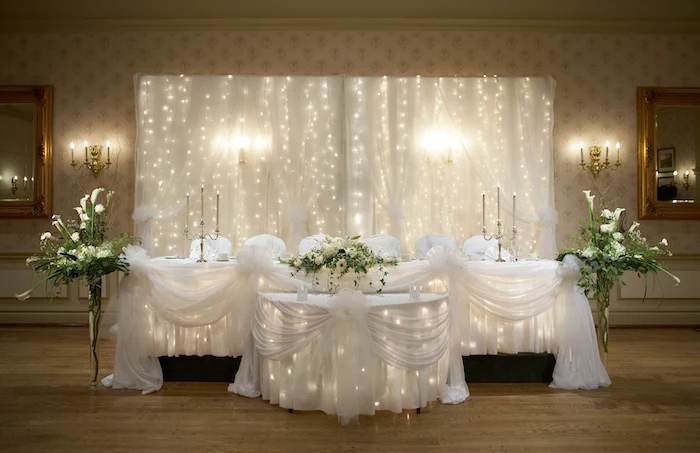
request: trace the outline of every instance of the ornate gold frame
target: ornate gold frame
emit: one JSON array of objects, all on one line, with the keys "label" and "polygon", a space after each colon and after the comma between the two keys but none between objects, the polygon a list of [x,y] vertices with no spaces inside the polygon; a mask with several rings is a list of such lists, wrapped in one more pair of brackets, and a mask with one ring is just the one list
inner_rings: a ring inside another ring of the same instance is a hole
[{"label": "ornate gold frame", "polygon": [[51,216],[52,202],[52,137],[53,115],[53,87],[49,85],[40,85],[36,86],[0,86],[0,103],[34,103],[36,107],[34,125],[35,163],[34,176],[35,180],[33,200],[21,201],[0,201],[0,217],[23,218],[43,218]]},{"label": "ornate gold frame", "polygon": [[656,180],[655,131],[655,105],[700,105],[700,88],[672,88],[650,87],[638,87],[637,92],[638,116],[638,214],[640,219],[673,220],[700,220],[700,199],[692,203],[675,203],[657,200]]}]

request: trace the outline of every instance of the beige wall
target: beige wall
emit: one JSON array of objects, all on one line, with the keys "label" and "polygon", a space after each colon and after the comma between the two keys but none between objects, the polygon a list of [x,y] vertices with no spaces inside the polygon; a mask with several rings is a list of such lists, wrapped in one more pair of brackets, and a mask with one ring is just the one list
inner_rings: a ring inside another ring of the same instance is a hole
[{"label": "beige wall", "polygon": [[[55,86],[54,173],[55,211],[66,216],[85,190],[99,184],[118,191],[115,230],[131,230],[130,212],[133,206],[134,110],[132,77],[134,73],[283,74],[422,75],[552,75],[556,80],[554,145],[556,205],[560,218],[558,241],[561,248],[570,245],[578,220],[584,217],[585,205],[581,190],[610,187],[607,193],[611,205],[627,207],[629,219],[636,219],[636,114],[635,87],[642,85],[671,86],[700,86],[700,36],[537,33],[532,32],[400,31],[291,31],[74,33],[0,35],[0,84],[51,84]],[[653,241],[667,237],[673,250],[686,258],[673,259],[668,263],[690,276],[678,289],[665,282],[663,297],[673,299],[659,305],[658,300],[640,301],[639,282],[631,282],[627,295],[613,302],[612,323],[700,323],[700,276],[700,222],[678,221],[642,221],[643,232]],[[91,142],[111,141],[121,145],[118,164],[98,177],[70,168],[69,141],[80,143],[85,139]],[[22,266],[18,256],[36,250],[39,234],[48,228],[49,221],[0,220],[0,253],[18,253],[5,260],[6,266]],[[603,174],[597,181],[577,167],[578,143],[602,145],[606,139],[622,142],[620,171]],[[11,300],[11,291],[20,284],[2,269],[0,300],[0,321],[24,320],[27,306],[40,313],[55,306],[42,299],[21,303]],[[81,301],[73,296],[69,310],[81,310]]]}]

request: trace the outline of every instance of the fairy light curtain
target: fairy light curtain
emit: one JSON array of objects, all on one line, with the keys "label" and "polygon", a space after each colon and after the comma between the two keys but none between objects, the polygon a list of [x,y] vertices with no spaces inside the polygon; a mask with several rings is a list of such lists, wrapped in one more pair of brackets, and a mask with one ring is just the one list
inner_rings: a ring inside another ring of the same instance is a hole
[{"label": "fairy light curtain", "polygon": [[518,193],[516,219],[523,253],[536,249],[541,256],[552,257],[556,254],[551,132],[554,82],[550,77],[466,78],[182,76],[140,76],[136,77],[137,95],[136,233],[142,236],[151,256],[181,254],[189,248],[182,234],[185,221],[185,195],[191,195],[189,230],[197,228],[201,213],[199,190],[205,185],[205,221],[210,232],[215,228],[216,191],[221,192],[220,229],[238,250],[250,236],[266,232],[283,238],[292,252],[306,234],[357,235],[392,234],[401,239],[405,253],[413,250],[416,238],[428,233],[445,233],[460,242],[482,231],[481,193],[487,193],[487,228],[495,229],[497,186],[501,187],[501,216],[509,233],[512,223],[512,193]]},{"label": "fairy light curtain", "polygon": [[341,116],[342,78],[334,77],[172,76],[137,75],[136,79],[137,95],[137,142],[135,227],[152,256],[184,254],[189,242],[182,236],[186,220],[186,195],[190,195],[189,227],[191,232],[197,232],[202,214],[200,191],[204,184],[204,218],[206,232],[213,232],[216,226],[216,193],[220,194],[219,226],[223,235],[232,241],[235,250],[239,249],[246,239],[261,233],[269,233],[286,238],[288,246],[306,236],[308,226],[335,235],[341,235],[345,230],[342,202],[344,156],[341,149],[342,131]]},{"label": "fairy light curtain", "polygon": [[[420,78],[355,77],[346,79],[346,105],[348,121],[349,182],[348,189],[350,211],[348,228],[361,234],[366,231],[392,234],[400,239],[405,250],[413,251],[416,239],[425,234],[442,232],[460,241],[481,233],[483,218],[481,194],[487,194],[486,226],[491,233],[495,230],[497,216],[497,187],[501,190],[501,217],[507,234],[512,231],[513,193],[517,194],[516,220],[519,248],[526,253],[535,249],[541,256],[552,258],[556,256],[552,145],[552,105],[555,83],[551,77]],[[378,207],[366,200],[377,199]],[[374,193],[367,193],[366,187],[371,187]]]}]

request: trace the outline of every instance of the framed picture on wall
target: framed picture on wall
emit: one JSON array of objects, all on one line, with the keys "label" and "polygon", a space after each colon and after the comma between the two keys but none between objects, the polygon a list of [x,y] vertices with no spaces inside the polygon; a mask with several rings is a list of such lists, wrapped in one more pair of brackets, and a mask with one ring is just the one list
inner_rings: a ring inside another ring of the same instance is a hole
[{"label": "framed picture on wall", "polygon": [[670,148],[657,149],[658,160],[657,165],[657,170],[659,173],[666,172],[671,172],[675,170],[675,146]]}]

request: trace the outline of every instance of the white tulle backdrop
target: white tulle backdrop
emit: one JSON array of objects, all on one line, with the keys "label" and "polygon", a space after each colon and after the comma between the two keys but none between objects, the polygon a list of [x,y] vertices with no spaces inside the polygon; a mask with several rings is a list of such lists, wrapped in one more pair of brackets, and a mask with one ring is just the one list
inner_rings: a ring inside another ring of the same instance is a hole
[{"label": "white tulle backdrop", "polygon": [[494,229],[496,216],[496,187],[501,187],[501,216],[509,230],[512,224],[512,195],[517,193],[516,217],[524,253],[536,249],[542,256],[551,257],[556,253],[551,134],[552,130],[554,81],[548,77],[421,78],[369,77],[149,76],[136,76],[137,112],[136,231],[152,256],[184,254],[188,247],[182,233],[185,222],[185,196],[190,193],[189,229],[195,228],[201,218],[200,189],[205,184],[205,220],[208,230],[214,230],[216,193],[220,191],[220,228],[238,250],[247,238],[265,232],[285,238],[288,250],[294,251],[299,239],[308,234],[354,235],[393,234],[401,240],[405,253],[413,250],[416,238],[428,233],[445,233],[460,242],[482,230],[481,193],[487,193],[487,227]]}]

